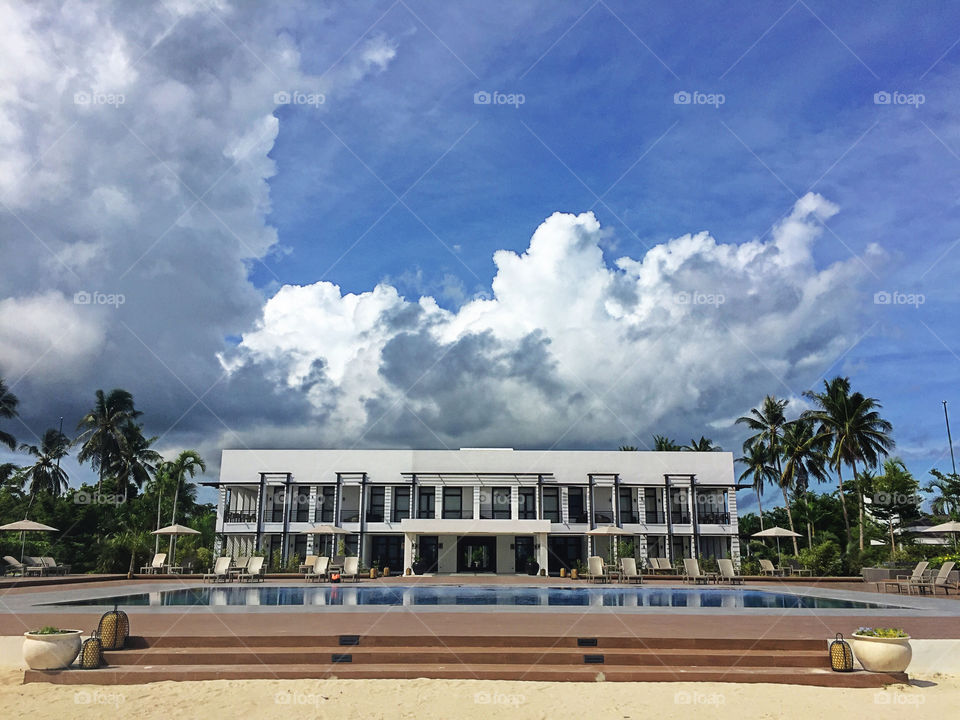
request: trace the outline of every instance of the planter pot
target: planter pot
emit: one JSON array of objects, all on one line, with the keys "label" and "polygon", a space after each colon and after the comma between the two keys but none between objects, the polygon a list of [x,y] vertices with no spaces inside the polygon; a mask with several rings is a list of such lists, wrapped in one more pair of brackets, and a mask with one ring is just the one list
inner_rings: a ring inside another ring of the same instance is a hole
[{"label": "planter pot", "polygon": [[572,569],[571,572],[571,578],[575,580],[578,579],[578,570],[576,569]]},{"label": "planter pot", "polygon": [[376,579],[378,575],[377,573],[377,569],[375,568],[371,568],[369,572],[369,575],[370,579]]},{"label": "planter pot", "polygon": [[426,569],[426,565],[423,561],[413,563],[412,569],[414,574],[419,575],[423,575]]},{"label": "planter pot", "polygon": [[405,570],[405,576],[411,576],[413,571],[412,568],[408,567]]},{"label": "planter pot", "polygon": [[864,636],[853,634],[851,638],[851,644],[855,656],[865,670],[872,672],[902,672],[906,670],[912,657],[912,650],[909,637],[899,638],[884,638]]},{"label": "planter pot", "polygon": [[531,576],[536,576],[539,571],[539,565],[536,563],[528,563],[527,568],[527,574]]},{"label": "planter pot", "polygon": [[58,634],[42,635],[29,632],[24,633],[23,656],[30,669],[39,670],[55,670],[69,667],[79,653],[81,645],[81,630],[69,630]]},{"label": "planter pot", "polygon": [[565,578],[567,574],[567,572],[565,568],[561,568],[560,571],[560,576],[561,578]]},{"label": "planter pot", "polygon": [[390,568],[386,567],[383,571],[381,576],[385,578],[390,576]]}]

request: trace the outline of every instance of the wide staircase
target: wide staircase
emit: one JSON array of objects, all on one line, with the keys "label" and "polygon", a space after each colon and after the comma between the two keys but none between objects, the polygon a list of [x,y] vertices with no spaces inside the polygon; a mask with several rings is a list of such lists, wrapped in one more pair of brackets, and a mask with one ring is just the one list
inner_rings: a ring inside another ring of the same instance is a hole
[{"label": "wide staircase", "polygon": [[801,639],[646,638],[627,637],[531,637],[368,635],[300,636],[280,635],[167,637],[131,637],[125,650],[105,652],[106,666],[96,670],[26,671],[24,682],[119,685],[173,680],[342,678],[347,679],[394,679],[427,678],[545,681],[693,681],[775,683],[843,687],[875,687],[908,680],[906,675],[859,672],[837,673],[830,671],[826,641]]}]

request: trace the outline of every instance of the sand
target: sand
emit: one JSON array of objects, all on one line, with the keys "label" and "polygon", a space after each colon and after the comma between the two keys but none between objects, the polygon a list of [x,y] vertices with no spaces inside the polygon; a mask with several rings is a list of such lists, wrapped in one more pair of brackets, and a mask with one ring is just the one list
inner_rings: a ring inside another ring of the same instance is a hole
[{"label": "sand", "polygon": [[560,683],[448,680],[347,680],[279,681],[268,680],[169,682],[126,686],[61,686],[38,683],[22,685],[22,673],[11,669],[0,670],[0,707],[4,718],[71,720],[75,718],[204,719],[336,718],[340,720],[393,718],[414,720],[507,718],[511,720],[609,718],[616,720],[714,718],[743,720],[749,718],[871,718],[953,718],[960,703],[960,676],[934,676],[881,690],[817,688],[778,685],[710,683]]}]

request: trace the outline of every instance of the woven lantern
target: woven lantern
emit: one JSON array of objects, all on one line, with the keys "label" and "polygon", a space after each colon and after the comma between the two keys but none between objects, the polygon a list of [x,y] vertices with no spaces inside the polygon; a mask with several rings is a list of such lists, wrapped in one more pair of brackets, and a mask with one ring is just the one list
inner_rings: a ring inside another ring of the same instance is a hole
[{"label": "woven lantern", "polygon": [[100,638],[94,633],[91,637],[84,641],[81,647],[78,660],[78,664],[81,669],[95,669],[104,664],[103,651],[103,647]]},{"label": "woven lantern", "polygon": [[129,634],[129,621],[126,613],[118,610],[116,603],[114,609],[105,613],[102,617],[98,626],[97,635],[100,639],[103,649],[108,650],[118,650],[124,648]]},{"label": "woven lantern", "polygon": [[830,645],[830,657],[832,670],[838,672],[848,672],[853,670],[853,654],[850,646],[843,638],[842,634],[837,633],[836,638]]}]

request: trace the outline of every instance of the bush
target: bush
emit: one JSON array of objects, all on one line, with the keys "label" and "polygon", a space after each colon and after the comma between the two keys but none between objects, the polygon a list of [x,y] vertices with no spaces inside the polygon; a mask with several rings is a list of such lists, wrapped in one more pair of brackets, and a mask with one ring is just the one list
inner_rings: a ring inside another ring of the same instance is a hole
[{"label": "bush", "polygon": [[211,568],[213,564],[213,553],[209,548],[201,547],[196,549],[194,556],[196,568]]},{"label": "bush", "polygon": [[834,541],[827,541],[810,548],[801,549],[799,558],[802,565],[812,570],[815,576],[839,576],[844,569],[839,546]]},{"label": "bush", "polygon": [[740,568],[740,574],[745,575],[760,575],[761,573],[759,561],[758,559],[741,557]]}]

